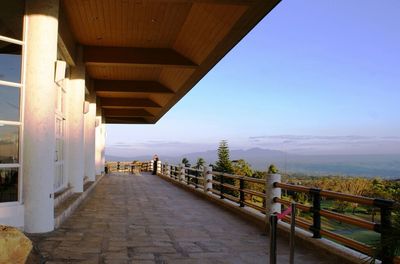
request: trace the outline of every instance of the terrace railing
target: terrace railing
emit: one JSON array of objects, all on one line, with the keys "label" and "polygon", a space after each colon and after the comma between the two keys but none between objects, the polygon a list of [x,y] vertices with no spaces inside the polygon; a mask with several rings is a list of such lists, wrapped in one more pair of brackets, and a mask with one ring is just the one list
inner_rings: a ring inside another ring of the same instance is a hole
[{"label": "terrace railing", "polygon": [[[394,255],[393,248],[384,242],[390,234],[392,227],[391,220],[392,210],[395,204],[394,201],[388,200],[370,198],[297,185],[282,183],[279,174],[268,174],[266,179],[261,179],[218,172],[209,167],[199,169],[186,167],[182,165],[171,165],[159,162],[157,166],[157,170],[158,174],[190,187],[194,190],[201,191],[215,198],[224,199],[230,202],[248,210],[266,215],[265,218],[267,222],[270,214],[280,213],[281,210],[290,205],[292,201],[281,196],[281,190],[286,190],[293,194],[300,193],[304,193],[312,197],[312,206],[296,203],[297,210],[311,214],[312,222],[300,217],[296,217],[296,227],[312,232],[312,238],[318,239],[324,237],[369,256],[374,256],[374,247],[325,229],[321,226],[321,217],[328,219],[339,221],[360,228],[380,233],[382,248],[378,257],[384,264],[393,263]],[[351,216],[321,208],[321,199],[328,199],[361,204],[379,208],[381,217],[380,223],[365,220]],[[142,170],[147,171],[152,170],[152,162],[143,162]],[[289,223],[290,217],[283,217],[283,221]],[[249,186],[256,187],[255,189]]]},{"label": "terrace railing", "polygon": [[[298,193],[305,193],[311,195],[312,199],[312,206],[299,204],[295,207],[304,212],[308,212],[312,213],[312,223],[302,220],[296,220],[296,225],[312,232],[314,238],[320,238],[324,236],[365,254],[370,256],[374,255],[374,251],[373,247],[360,242],[324,229],[321,226],[321,217],[335,220],[364,229],[380,233],[382,249],[379,257],[383,263],[393,263],[393,248],[385,243],[392,229],[391,220],[391,212],[394,205],[394,201],[381,199],[376,199],[365,197],[324,190],[316,188],[312,188],[278,182],[273,183],[273,188],[279,188]],[[380,208],[381,223],[373,222],[323,209],[321,209],[321,199],[324,198],[360,204]],[[290,206],[290,202],[279,197],[274,197],[274,202],[279,203],[286,206]],[[290,223],[290,218],[286,216],[283,220]]]}]

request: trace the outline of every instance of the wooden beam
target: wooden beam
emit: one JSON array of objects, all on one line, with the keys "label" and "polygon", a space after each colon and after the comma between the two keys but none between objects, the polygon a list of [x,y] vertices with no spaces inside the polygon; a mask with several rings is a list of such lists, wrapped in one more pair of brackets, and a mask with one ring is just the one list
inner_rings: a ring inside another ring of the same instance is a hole
[{"label": "wooden beam", "polygon": [[166,3],[164,2],[176,4],[177,3],[194,3],[192,4],[199,3],[215,4],[222,5],[249,5],[253,4],[258,0],[152,0],[152,2]]},{"label": "wooden beam", "polygon": [[173,94],[174,92],[163,85],[157,82],[153,81],[140,81],[118,80],[95,80],[94,83],[96,93],[116,93],[114,92],[122,93],[126,92],[127,93],[160,93]]},{"label": "wooden beam", "polygon": [[117,47],[86,46],[85,46],[84,49],[84,61],[86,64],[99,65],[107,65],[127,64],[139,66],[166,66],[181,67],[196,68],[197,65],[172,49],[162,48],[139,48]]},{"label": "wooden beam", "polygon": [[161,106],[150,99],[146,98],[105,98],[103,97],[100,99],[102,108],[147,108],[145,107],[154,108],[159,108],[163,107]]},{"label": "wooden beam", "polygon": [[105,117],[105,123],[110,124],[152,124],[147,119],[140,117],[127,117],[123,118],[119,117],[117,118],[113,118]]},{"label": "wooden beam", "polygon": [[141,108],[133,109],[114,109],[110,108],[108,109],[103,109],[104,115],[107,117],[153,117],[155,116],[146,110]]}]

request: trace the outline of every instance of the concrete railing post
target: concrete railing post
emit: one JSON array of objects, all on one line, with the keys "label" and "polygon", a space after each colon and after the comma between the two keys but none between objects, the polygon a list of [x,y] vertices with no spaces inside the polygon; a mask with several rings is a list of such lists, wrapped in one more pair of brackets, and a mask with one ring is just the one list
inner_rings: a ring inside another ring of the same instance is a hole
[{"label": "concrete railing post", "polygon": [[154,160],[152,160],[149,162],[149,166],[147,167],[149,167],[149,171],[152,172],[154,167],[153,168],[154,164]]},{"label": "concrete railing post", "polygon": [[211,166],[207,166],[209,167],[204,167],[203,173],[204,177],[204,192],[209,193],[207,192],[212,192],[210,191],[212,188],[212,173],[213,167]]},{"label": "concrete railing post", "polygon": [[156,174],[159,175],[162,173],[162,165],[161,161],[157,161],[157,165],[156,163],[157,167],[156,170]]},{"label": "concrete railing post", "polygon": [[165,163],[165,176],[168,176],[166,177],[171,178],[171,167],[172,166],[168,165],[168,163]]},{"label": "concrete railing post", "polygon": [[179,181],[185,181],[185,166],[184,164],[180,164],[179,170],[180,169],[179,177]]},{"label": "concrete railing post", "polygon": [[266,216],[267,222],[269,222],[269,218],[271,214],[276,213],[280,213],[281,211],[281,205],[278,203],[274,203],[273,199],[276,197],[280,198],[281,196],[281,189],[279,188],[275,188],[274,185],[275,182],[281,182],[281,175],[277,173],[273,174],[267,174],[266,179],[266,184],[265,188],[266,198],[265,204],[266,208]]}]

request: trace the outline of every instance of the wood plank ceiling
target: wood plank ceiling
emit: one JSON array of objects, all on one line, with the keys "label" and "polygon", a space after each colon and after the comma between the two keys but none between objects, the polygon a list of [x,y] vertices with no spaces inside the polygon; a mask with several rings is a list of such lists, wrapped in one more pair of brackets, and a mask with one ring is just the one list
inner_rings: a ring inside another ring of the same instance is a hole
[{"label": "wood plank ceiling", "polygon": [[66,15],[72,32],[78,43],[84,47],[84,57],[87,73],[93,81],[94,89],[106,123],[141,124],[151,124],[156,122],[192,88],[196,83],[268,13],[281,0],[121,0],[63,0],[62,10]]}]

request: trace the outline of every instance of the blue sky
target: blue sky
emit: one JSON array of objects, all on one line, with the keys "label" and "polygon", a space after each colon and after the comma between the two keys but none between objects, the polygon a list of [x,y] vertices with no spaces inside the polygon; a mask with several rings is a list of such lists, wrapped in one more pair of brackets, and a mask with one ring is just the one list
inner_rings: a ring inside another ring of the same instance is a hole
[{"label": "blue sky", "polygon": [[258,25],[178,103],[155,125],[107,125],[106,151],[109,155],[130,156],[158,153],[164,156],[216,149],[220,140],[227,139],[232,148],[248,148],[257,147],[282,150],[300,154],[369,154],[400,153],[400,16],[400,0],[377,1],[373,0],[328,0],[324,1],[305,0],[301,1],[283,1]]}]

